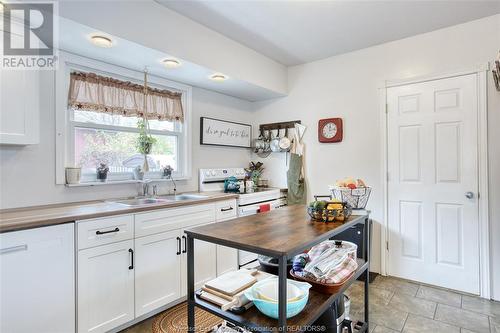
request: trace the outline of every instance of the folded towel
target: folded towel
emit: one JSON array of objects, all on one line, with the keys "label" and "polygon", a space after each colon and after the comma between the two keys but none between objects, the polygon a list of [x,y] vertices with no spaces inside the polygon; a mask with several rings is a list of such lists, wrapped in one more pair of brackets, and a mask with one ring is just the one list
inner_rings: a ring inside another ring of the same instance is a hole
[{"label": "folded towel", "polygon": [[349,256],[349,251],[335,246],[334,242],[326,241],[312,248],[308,253],[309,257],[309,261],[305,266],[303,270],[303,275],[324,283],[340,283],[353,273],[358,268],[358,263]]},{"label": "folded towel", "polygon": [[329,271],[334,269],[339,266],[348,258],[347,254],[343,251],[339,251],[334,248],[325,251],[318,257],[307,264],[304,269],[312,274],[318,278],[320,278],[328,274]]}]

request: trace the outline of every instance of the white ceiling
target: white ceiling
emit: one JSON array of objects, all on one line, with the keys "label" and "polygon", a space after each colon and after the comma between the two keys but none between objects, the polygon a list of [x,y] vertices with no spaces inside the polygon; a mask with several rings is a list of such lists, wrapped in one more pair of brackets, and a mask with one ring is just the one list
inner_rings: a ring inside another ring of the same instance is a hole
[{"label": "white ceiling", "polygon": [[407,1],[403,0],[383,1],[301,1],[293,0],[283,1],[241,0],[237,1],[217,0],[155,0],[163,5],[263,54],[287,66],[305,63],[391,41],[400,39],[500,13],[500,1],[424,1]]},{"label": "white ceiling", "polygon": [[110,48],[101,48],[93,45],[89,40],[90,36],[98,31],[90,27],[68,19],[59,17],[59,48],[64,51],[134,70],[142,72],[146,66],[148,71],[152,75],[218,92],[250,101],[265,100],[283,96],[283,95],[236,78],[230,78],[223,83],[213,81],[208,78],[217,71],[210,69],[179,58],[173,57],[181,61],[182,66],[175,69],[168,69],[163,66],[161,61],[172,56],[121,38],[104,33],[99,33],[112,38],[114,46]]}]

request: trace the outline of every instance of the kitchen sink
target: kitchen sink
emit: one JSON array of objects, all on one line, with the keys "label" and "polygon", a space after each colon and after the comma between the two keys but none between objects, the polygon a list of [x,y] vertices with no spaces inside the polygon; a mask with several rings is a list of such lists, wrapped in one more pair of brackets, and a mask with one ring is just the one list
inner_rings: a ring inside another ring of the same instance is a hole
[{"label": "kitchen sink", "polygon": [[165,199],[169,201],[178,201],[197,200],[205,199],[209,196],[204,195],[192,194],[178,194],[180,195],[175,195],[163,196],[162,199]]},{"label": "kitchen sink", "polygon": [[163,203],[170,201],[171,200],[166,199],[154,198],[132,198],[134,199],[129,199],[117,201],[113,201],[113,203],[124,204],[122,205],[132,206],[149,205]]},{"label": "kitchen sink", "polygon": [[116,201],[110,201],[110,202],[124,205],[129,206],[134,206],[151,205],[169,202],[175,201],[179,201],[198,200],[205,199],[209,196],[204,195],[192,194],[180,194],[178,195],[172,195],[164,196],[153,198],[137,198],[127,199]]}]

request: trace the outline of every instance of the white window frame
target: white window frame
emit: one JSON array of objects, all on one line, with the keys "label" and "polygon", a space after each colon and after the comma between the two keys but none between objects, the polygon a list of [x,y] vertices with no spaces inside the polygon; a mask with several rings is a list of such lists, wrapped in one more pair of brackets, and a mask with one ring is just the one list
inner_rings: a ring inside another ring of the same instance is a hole
[{"label": "white window frame", "polygon": [[[75,70],[94,73],[136,83],[143,84],[143,72],[133,70],[61,51],[55,83],[56,90],[56,184],[65,184],[65,167],[74,166],[74,127],[93,128],[122,131],[127,131],[126,127],[78,122],[72,120],[73,113],[68,108],[68,95],[70,80],[70,73]],[[182,102],[184,113],[184,121],[182,125],[182,132],[177,132],[157,130],[151,130],[151,134],[168,135],[176,136],[178,145],[177,170],[174,170],[173,176],[176,180],[191,179],[192,175],[192,165],[191,152],[192,148],[191,137],[191,111],[192,87],[153,75],[148,75],[148,82],[151,87],[173,90],[182,93]],[[132,180],[132,173],[110,173],[107,183],[120,182]],[[161,179],[161,172],[149,172],[144,176],[148,179]],[[92,184],[96,177],[82,177],[82,184],[88,183]],[[130,132],[136,131],[130,128]]]}]

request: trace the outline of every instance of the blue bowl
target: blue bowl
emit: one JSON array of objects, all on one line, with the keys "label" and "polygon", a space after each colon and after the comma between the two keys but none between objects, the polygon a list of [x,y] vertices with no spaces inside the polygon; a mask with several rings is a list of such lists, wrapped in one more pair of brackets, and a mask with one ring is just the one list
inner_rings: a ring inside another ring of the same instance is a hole
[{"label": "blue bowl", "polygon": [[[259,286],[262,283],[267,281],[265,280],[257,282],[250,290],[248,290],[245,294],[249,301],[253,301],[254,304],[260,312],[269,317],[276,319],[278,319],[279,315],[278,302],[275,302],[261,299],[256,297],[256,294],[254,294],[254,288]],[[310,284],[303,282],[288,280],[288,284],[293,284],[300,289],[304,291],[304,295],[299,299],[295,301],[291,302],[287,302],[286,312],[287,314],[287,318],[290,318],[300,313],[304,308],[308,302],[309,290],[312,286]]]}]

